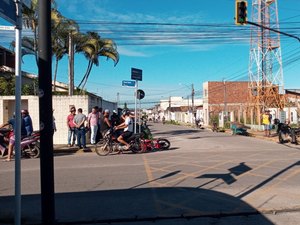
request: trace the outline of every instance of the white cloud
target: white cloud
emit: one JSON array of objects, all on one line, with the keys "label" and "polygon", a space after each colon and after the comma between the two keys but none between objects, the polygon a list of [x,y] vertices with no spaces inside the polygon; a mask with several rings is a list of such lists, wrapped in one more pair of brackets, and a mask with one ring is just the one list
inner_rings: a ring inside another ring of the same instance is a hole
[{"label": "white cloud", "polygon": [[[135,50],[132,48],[130,48],[122,46],[118,46],[118,51],[121,56],[123,55],[127,56],[142,57],[150,57],[151,55],[144,53],[146,52]],[[141,49],[140,47],[139,49]]]}]

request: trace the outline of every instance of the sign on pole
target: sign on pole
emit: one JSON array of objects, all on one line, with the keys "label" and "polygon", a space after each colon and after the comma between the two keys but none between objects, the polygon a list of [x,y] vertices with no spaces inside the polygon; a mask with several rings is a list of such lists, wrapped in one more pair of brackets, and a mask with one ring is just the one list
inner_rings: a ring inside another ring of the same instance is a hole
[{"label": "sign on pole", "polygon": [[0,30],[8,30],[12,31],[15,30],[15,26],[0,26]]},{"label": "sign on pole", "polygon": [[133,80],[142,81],[142,71],[141,69],[131,68],[131,79]]},{"label": "sign on pole", "polygon": [[135,81],[129,81],[123,80],[122,82],[122,86],[131,87],[135,87],[136,83]]},{"label": "sign on pole", "polygon": [[0,3],[0,17],[4,18],[6,20],[10,23],[16,25],[17,21],[16,10],[16,2],[15,4],[14,0],[1,0]]},{"label": "sign on pole", "polygon": [[139,89],[137,91],[137,99],[141,100],[142,99],[145,97],[145,92],[143,90]]}]

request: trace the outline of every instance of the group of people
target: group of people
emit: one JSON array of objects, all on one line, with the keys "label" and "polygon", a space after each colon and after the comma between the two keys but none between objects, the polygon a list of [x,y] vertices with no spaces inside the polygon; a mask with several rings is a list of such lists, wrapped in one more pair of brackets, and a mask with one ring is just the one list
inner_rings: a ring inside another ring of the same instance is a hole
[{"label": "group of people", "polygon": [[[15,137],[14,132],[16,123],[16,119],[14,114],[13,117],[6,122],[1,125],[0,124],[0,129],[7,126],[10,126],[12,129],[9,134],[8,139],[8,148],[5,147],[4,143],[0,143],[1,147],[0,145],[1,154],[4,154],[7,149],[8,153],[7,151],[7,159],[6,157],[5,161],[11,161],[13,148],[15,143]],[[23,109],[22,111],[21,109],[21,138],[23,138],[32,134],[33,130],[32,120],[27,109]],[[5,140],[6,137],[2,137],[2,140]]]},{"label": "group of people", "polygon": [[78,108],[76,113],[76,107],[74,106],[70,108],[70,113],[67,117],[66,123],[68,128],[68,146],[70,147],[74,146],[76,141],[78,148],[86,149],[86,134],[89,130],[90,134],[90,141],[92,145],[96,144],[105,134],[109,129],[114,128],[115,130],[119,130],[124,129],[124,132],[118,137],[118,141],[129,147],[129,144],[124,140],[133,133],[133,123],[132,118],[129,110],[124,110],[120,118],[118,114],[114,109],[110,116],[110,110],[106,109],[104,110],[96,106],[92,108],[91,112],[87,115],[83,114],[82,108]]}]

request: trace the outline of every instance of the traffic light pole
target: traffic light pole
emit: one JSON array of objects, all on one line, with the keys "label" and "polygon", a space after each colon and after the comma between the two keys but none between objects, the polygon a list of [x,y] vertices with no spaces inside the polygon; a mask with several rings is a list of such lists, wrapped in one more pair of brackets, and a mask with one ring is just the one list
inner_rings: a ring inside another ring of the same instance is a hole
[{"label": "traffic light pole", "polygon": [[249,21],[246,21],[246,23],[252,25],[265,29],[270,30],[277,33],[293,38],[297,39],[300,43],[300,38],[294,35],[289,34],[285,32],[279,31],[275,29],[268,27],[265,26],[260,24]]}]

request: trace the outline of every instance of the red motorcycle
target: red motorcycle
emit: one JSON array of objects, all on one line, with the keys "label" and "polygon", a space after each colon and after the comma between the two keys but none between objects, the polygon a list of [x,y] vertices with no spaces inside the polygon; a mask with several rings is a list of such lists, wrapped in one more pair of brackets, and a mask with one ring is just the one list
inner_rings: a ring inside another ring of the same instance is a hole
[{"label": "red motorcycle", "polygon": [[142,152],[146,152],[158,150],[166,150],[170,148],[170,143],[167,139],[161,138],[157,138],[159,139],[141,139],[141,148]]},{"label": "red motorcycle", "polygon": [[[21,157],[28,158],[38,158],[40,155],[40,142],[39,144],[40,136],[40,131],[34,131],[31,136],[29,136],[22,138],[21,143]],[[9,137],[13,134],[11,129],[6,129],[2,128],[1,130],[0,128],[0,158],[3,158],[7,157],[8,147]],[[15,155],[15,147],[12,154]]]}]

